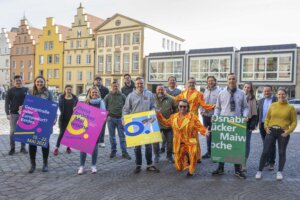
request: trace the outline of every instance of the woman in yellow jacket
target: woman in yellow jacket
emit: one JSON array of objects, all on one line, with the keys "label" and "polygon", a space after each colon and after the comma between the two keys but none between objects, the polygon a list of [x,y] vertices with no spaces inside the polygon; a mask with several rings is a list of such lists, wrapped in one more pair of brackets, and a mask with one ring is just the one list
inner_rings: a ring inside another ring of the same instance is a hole
[{"label": "woman in yellow jacket", "polygon": [[259,169],[256,175],[256,179],[261,179],[262,175],[262,171],[265,164],[267,160],[270,150],[271,146],[278,140],[279,162],[279,167],[276,178],[278,180],[282,180],[283,178],[282,172],[285,164],[286,158],[286,149],[289,141],[290,135],[295,129],[297,125],[297,117],[295,108],[287,102],[286,97],[286,90],[280,87],[277,92],[278,102],[271,104],[266,116],[264,124],[265,129],[267,134],[264,142],[264,146],[259,165]]},{"label": "woman in yellow jacket", "polygon": [[188,168],[189,170],[186,176],[192,176],[196,168],[197,162],[197,149],[198,145],[197,141],[198,133],[199,132],[203,135],[208,135],[208,131],[200,122],[197,116],[189,112],[189,105],[187,100],[180,100],[178,105],[179,111],[178,113],[171,115],[169,119],[165,119],[160,112],[157,112],[157,116],[159,121],[163,126],[168,127],[172,127],[174,136],[173,137],[173,146],[175,165],[177,171],[182,171]]}]

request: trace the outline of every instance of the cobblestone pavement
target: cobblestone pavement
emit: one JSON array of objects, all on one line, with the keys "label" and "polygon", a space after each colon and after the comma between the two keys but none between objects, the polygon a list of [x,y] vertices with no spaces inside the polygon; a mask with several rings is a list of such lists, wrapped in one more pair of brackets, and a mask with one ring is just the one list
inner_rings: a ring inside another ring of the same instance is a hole
[{"label": "cobblestone pavement", "polygon": [[[61,147],[59,156],[53,156],[53,148],[57,138],[58,128],[54,128],[54,133],[51,137],[51,153],[49,159],[49,173],[41,173],[42,161],[40,148],[38,149],[37,162],[37,169],[35,173],[29,175],[27,172],[29,168],[29,155],[17,153],[13,156],[8,156],[9,146],[9,126],[7,121],[3,112],[3,100],[0,105],[0,200],[13,199],[19,199],[26,200],[33,199],[37,200],[48,199],[52,200],[63,199],[87,199],[199,199],[225,199],[234,200],[243,199],[247,200],[260,199],[270,199],[274,200],[279,199],[300,200],[300,174],[297,170],[300,165],[299,152],[300,134],[296,133],[292,135],[287,152],[287,161],[284,173],[284,180],[280,182],[275,180],[276,171],[264,171],[262,180],[258,181],[254,179],[255,174],[258,166],[258,161],[262,148],[262,143],[259,134],[253,133],[251,144],[252,149],[248,163],[247,180],[240,180],[233,176],[233,165],[226,164],[225,175],[218,177],[212,177],[211,172],[215,169],[217,165],[208,160],[204,160],[197,168],[195,176],[191,178],[186,178],[186,172],[176,172],[174,166],[165,160],[165,154],[162,154],[161,160],[157,165],[162,172],[158,174],[149,173],[144,170],[138,175],[134,175],[133,171],[135,167],[134,160],[129,161],[122,159],[119,151],[116,159],[109,159],[110,148],[108,138],[106,135],[106,148],[99,148],[99,153],[97,165],[98,171],[97,175],[92,175],[89,170],[91,161],[88,156],[86,169],[88,170],[85,174],[80,176],[76,174],[79,164],[79,152],[73,151],[70,155],[64,152],[65,146]],[[201,137],[201,146],[205,154],[205,138]],[[134,157],[133,149],[129,149],[129,153]],[[17,151],[19,148],[19,144],[17,144]]]}]

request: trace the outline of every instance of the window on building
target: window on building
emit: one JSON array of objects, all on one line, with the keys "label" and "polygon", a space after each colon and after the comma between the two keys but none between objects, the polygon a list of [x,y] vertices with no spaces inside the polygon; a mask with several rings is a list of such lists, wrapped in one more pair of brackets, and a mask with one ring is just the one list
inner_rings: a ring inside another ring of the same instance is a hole
[{"label": "window on building", "polygon": [[106,72],[111,72],[111,68],[112,62],[111,64],[112,60],[112,55],[106,55]]},{"label": "window on building", "polygon": [[77,55],[76,58],[76,64],[81,64],[81,55]]},{"label": "window on building", "polygon": [[167,50],[171,49],[170,48],[170,42],[171,41],[167,40]]},{"label": "window on building", "polygon": [[49,49],[48,44],[50,44],[46,41],[45,43],[44,41],[44,50],[48,50]]},{"label": "window on building", "polygon": [[18,42],[21,43],[21,37],[19,35],[18,40]]},{"label": "window on building", "polygon": [[26,47],[26,54],[29,54],[29,47]]},{"label": "window on building", "polygon": [[47,71],[47,77],[48,79],[52,78],[52,71],[53,70],[49,69]]},{"label": "window on building", "polygon": [[73,56],[69,55],[67,57],[67,64],[70,65],[71,65],[72,61],[72,57]]},{"label": "window on building", "polygon": [[28,72],[28,80],[33,80],[33,73],[32,72]]},{"label": "window on building", "polygon": [[78,81],[82,81],[83,72],[82,71],[78,71],[77,74],[77,79]]},{"label": "window on building", "polygon": [[9,81],[10,79],[10,75],[9,71],[6,71],[5,78],[5,80]]},{"label": "window on building", "polygon": [[39,64],[44,64],[44,56],[40,55],[39,58]]},{"label": "window on building", "polygon": [[104,47],[104,38],[105,37],[102,36],[98,37],[98,47]]},{"label": "window on building", "polygon": [[87,49],[88,45],[88,40],[85,40],[85,46]]},{"label": "window on building", "polygon": [[112,35],[108,35],[107,37],[106,35],[106,47],[111,47],[112,45]]},{"label": "window on building", "polygon": [[166,45],[165,42],[166,44],[166,39],[164,37],[162,40],[162,47],[164,50]]},{"label": "window on building", "polygon": [[121,34],[117,34],[116,33],[114,42],[115,46],[121,46]]},{"label": "window on building", "polygon": [[28,42],[27,41],[27,36],[24,36],[24,43]]},{"label": "window on building", "polygon": [[73,48],[74,46],[74,42],[72,40],[70,43],[70,48]]},{"label": "window on building", "polygon": [[23,77],[23,80],[26,80],[26,78],[24,74],[24,72],[20,72],[20,76]]},{"label": "window on building", "polygon": [[139,70],[139,53],[133,53],[132,56],[132,70],[135,71]]},{"label": "window on building", "polygon": [[13,68],[16,68],[16,61],[12,61],[12,64]]},{"label": "window on building", "polygon": [[177,47],[178,44],[175,42],[175,48],[174,48],[176,52],[178,50]]},{"label": "window on building", "polygon": [[17,56],[19,53],[19,48],[17,46],[16,51]]},{"label": "window on building", "polygon": [[44,76],[43,71],[44,70],[39,70],[39,74],[38,72],[39,76]]},{"label": "window on building", "polygon": [[89,55],[86,55],[86,64],[91,64],[91,54],[87,54]]},{"label": "window on building", "polygon": [[48,31],[48,36],[52,35],[51,34],[51,31],[49,29]]},{"label": "window on building", "polygon": [[81,31],[79,29],[77,32],[77,38],[81,38]]},{"label": "window on building", "polygon": [[25,54],[24,53],[24,47],[21,47],[21,55]]},{"label": "window on building", "polygon": [[71,81],[72,79],[72,72],[71,71],[67,71],[66,74],[66,79],[67,81]]},{"label": "window on building", "polygon": [[124,53],[123,56],[123,73],[129,72],[130,62],[130,54],[128,53]]},{"label": "window on building", "polygon": [[124,33],[123,38],[123,45],[130,45],[130,35],[132,34],[128,33]]},{"label": "window on building", "polygon": [[162,82],[162,81],[166,82],[169,76],[175,76],[178,82],[179,81],[183,81],[184,68],[183,63],[183,59],[181,58],[172,58],[170,59],[150,59],[149,64],[149,80],[155,82]]},{"label": "window on building", "polygon": [[58,69],[54,69],[54,77],[55,79],[59,79],[59,70]]},{"label": "window on building", "polygon": [[114,57],[114,72],[120,72],[120,62],[121,58],[120,54],[115,54]]},{"label": "window on building", "polygon": [[215,76],[217,80],[224,81],[226,81],[227,77],[227,75],[230,71],[231,67],[231,58],[228,54],[228,56],[217,56],[197,57],[192,57],[190,60],[190,64],[189,73],[190,77],[194,77],[198,81],[206,81],[208,75],[209,76]]},{"label": "window on building", "polygon": [[103,65],[104,59],[103,55],[99,55],[98,58],[98,70],[99,72],[103,72]]},{"label": "window on building", "polygon": [[59,64],[59,54],[55,54],[54,57],[54,64]]},{"label": "window on building", "polygon": [[52,55],[48,55],[47,58],[47,64],[52,64]]},{"label": "window on building", "polygon": [[53,48],[53,41],[50,41],[49,44],[49,50],[52,50]]},{"label": "window on building", "polygon": [[107,78],[105,80],[105,87],[110,88],[111,86],[111,79]]},{"label": "window on building", "polygon": [[5,67],[8,68],[9,68],[9,59],[6,59],[5,62]]},{"label": "window on building", "polygon": [[175,42],[171,41],[171,51],[174,51],[174,43]]},{"label": "window on building", "polygon": [[270,54],[252,55],[242,56],[242,81],[292,81],[292,62],[293,54],[289,53],[283,53],[281,54]]},{"label": "window on building", "polygon": [[31,60],[28,60],[28,67],[31,68],[32,66],[32,64]]},{"label": "window on building", "polygon": [[87,71],[86,75],[86,79],[87,81],[91,81],[92,79],[92,71]]},{"label": "window on building", "polygon": [[139,44],[140,42],[140,32],[134,32],[133,35],[133,42],[132,40],[133,44]]},{"label": "window on building", "polygon": [[77,48],[80,48],[81,46],[81,41],[79,40],[77,40]]},{"label": "window on building", "polygon": [[24,68],[24,61],[22,59],[20,62],[20,67],[23,68]]}]

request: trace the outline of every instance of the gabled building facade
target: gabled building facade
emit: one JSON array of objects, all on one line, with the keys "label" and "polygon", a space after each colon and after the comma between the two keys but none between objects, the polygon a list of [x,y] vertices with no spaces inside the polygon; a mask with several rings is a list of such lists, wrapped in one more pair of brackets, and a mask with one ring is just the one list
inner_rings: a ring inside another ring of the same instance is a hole
[{"label": "gabled building facade", "polygon": [[145,72],[144,57],[151,52],[169,51],[180,50],[182,47],[184,39],[171,34],[147,24],[120,14],[116,14],[108,19],[96,29],[96,38],[97,42],[96,51],[96,63],[95,74],[103,76],[103,84],[109,88],[113,81],[117,81],[123,84],[123,74],[130,73],[133,79],[138,76],[145,77]]},{"label": "gabled building facade", "polygon": [[44,76],[47,82],[48,89],[57,92],[63,92],[63,65],[64,55],[63,57],[64,49],[64,43],[67,32],[70,28],[60,25],[56,25],[53,18],[51,17],[46,19],[46,25],[43,29],[42,33],[39,37],[37,45],[36,43],[36,48],[35,55],[36,53],[35,62],[36,63],[35,70],[35,76],[39,75]]},{"label": "gabled building facade", "polygon": [[17,32],[9,32],[4,28],[2,28],[0,34],[0,86],[2,86],[2,85],[7,89],[10,85],[10,58],[11,48],[17,34]]},{"label": "gabled building facade", "polygon": [[21,21],[15,40],[11,49],[11,56],[10,63],[11,61],[10,69],[10,73],[11,81],[15,75],[21,75],[23,78],[25,85],[31,84],[32,83],[34,78],[35,56],[35,47],[38,37],[42,32],[42,30],[33,27],[29,27],[27,19],[24,17]]},{"label": "gabled building facade", "polygon": [[80,94],[86,92],[90,86],[92,86],[95,73],[94,74],[95,66],[95,48],[94,29],[104,22],[104,20],[89,14],[85,13],[85,11],[81,4],[77,9],[77,13],[74,18],[74,22],[72,24],[72,28],[68,32],[64,50],[64,85],[69,84],[73,85],[73,94]]}]

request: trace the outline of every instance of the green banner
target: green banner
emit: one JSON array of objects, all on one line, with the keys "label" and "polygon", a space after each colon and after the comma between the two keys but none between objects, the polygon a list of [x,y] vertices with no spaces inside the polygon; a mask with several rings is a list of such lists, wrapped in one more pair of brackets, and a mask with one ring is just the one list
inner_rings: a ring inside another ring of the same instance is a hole
[{"label": "green banner", "polygon": [[231,163],[240,164],[244,164],[246,159],[245,157],[246,153],[246,118],[242,117],[234,116],[213,116],[212,119],[213,121],[211,129],[212,131],[211,153],[211,157],[212,161],[218,162]]}]

